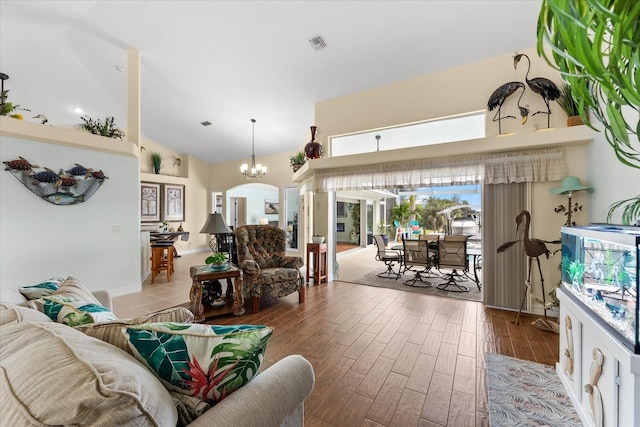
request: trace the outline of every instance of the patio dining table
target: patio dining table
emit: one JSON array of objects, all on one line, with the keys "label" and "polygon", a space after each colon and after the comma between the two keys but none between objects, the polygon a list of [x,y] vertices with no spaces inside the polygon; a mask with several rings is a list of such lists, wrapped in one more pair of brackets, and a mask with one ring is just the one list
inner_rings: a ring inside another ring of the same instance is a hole
[{"label": "patio dining table", "polygon": [[[466,252],[469,259],[469,264],[473,267],[474,279],[479,289],[481,289],[481,285],[479,277],[478,272],[481,268],[481,264],[482,248],[478,244],[470,246],[468,243]],[[402,252],[403,250],[403,244],[397,244],[390,247],[391,250]],[[437,247],[436,249],[435,249],[437,254]]]}]

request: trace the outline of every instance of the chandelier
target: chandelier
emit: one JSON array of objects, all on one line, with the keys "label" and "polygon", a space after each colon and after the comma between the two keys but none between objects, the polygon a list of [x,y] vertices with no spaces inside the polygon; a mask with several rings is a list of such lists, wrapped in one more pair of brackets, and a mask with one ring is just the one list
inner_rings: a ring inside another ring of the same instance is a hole
[{"label": "chandelier", "polygon": [[255,119],[251,119],[252,125],[252,148],[251,163],[251,167],[246,163],[241,165],[240,170],[243,176],[247,179],[262,179],[266,175],[267,171],[267,167],[260,164],[256,164],[255,159]]}]

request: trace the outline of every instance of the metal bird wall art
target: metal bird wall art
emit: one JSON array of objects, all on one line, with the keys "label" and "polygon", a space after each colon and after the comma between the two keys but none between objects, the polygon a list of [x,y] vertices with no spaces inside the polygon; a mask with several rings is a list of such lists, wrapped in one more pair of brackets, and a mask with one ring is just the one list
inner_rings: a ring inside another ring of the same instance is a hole
[{"label": "metal bird wall art", "polygon": [[504,84],[497,88],[491,95],[487,105],[490,111],[494,110],[497,106],[498,109],[493,118],[493,122],[497,121],[499,125],[499,134],[502,134],[501,127],[501,120],[507,118],[516,118],[512,115],[501,116],[501,109],[507,98],[514,94],[517,90],[522,89],[522,92],[519,97],[517,103],[522,119],[523,126],[527,122],[529,111],[528,107],[521,107],[520,102],[526,90],[525,84],[518,81],[513,81]]},{"label": "metal bird wall art", "polygon": [[547,259],[554,253],[547,248],[546,244],[561,244],[561,240],[548,241],[535,238],[530,238],[529,233],[531,221],[531,215],[527,210],[523,210],[515,218],[517,233],[524,222],[524,230],[522,239],[503,243],[497,250],[497,253],[502,253],[517,243],[522,242],[525,253],[529,259],[528,268],[528,276],[525,285],[525,291],[515,323],[517,325],[519,321],[519,317],[522,311],[528,290],[531,285],[531,279],[532,263],[534,259],[536,260],[540,276],[542,291],[544,308],[544,315],[545,319],[542,325],[544,329],[549,329],[558,332],[558,327],[556,323],[547,320],[547,311],[545,295],[544,281],[539,258],[541,255],[545,255]]},{"label": "metal bird wall art", "polygon": [[539,114],[547,114],[547,128],[550,128],[550,119],[551,111],[549,105],[550,101],[558,99],[560,95],[560,91],[556,84],[544,77],[535,77],[531,79],[528,78],[531,66],[530,58],[525,54],[516,54],[514,57],[514,68],[517,69],[517,66],[523,56],[527,59],[528,65],[527,71],[525,76],[525,80],[531,91],[541,96],[547,108],[547,111],[539,111],[533,114],[532,116]]}]

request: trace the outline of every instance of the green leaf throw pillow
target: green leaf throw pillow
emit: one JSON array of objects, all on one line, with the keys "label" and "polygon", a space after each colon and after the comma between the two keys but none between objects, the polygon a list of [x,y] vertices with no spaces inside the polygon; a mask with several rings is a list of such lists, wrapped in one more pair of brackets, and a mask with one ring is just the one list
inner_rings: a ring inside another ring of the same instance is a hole
[{"label": "green leaf throw pillow", "polygon": [[71,298],[52,295],[44,298],[43,312],[53,320],[53,321],[71,326],[75,326],[89,323],[93,323],[117,320],[117,317],[110,311],[101,305],[89,302],[75,300]]},{"label": "green leaf throw pillow", "polygon": [[257,373],[263,360],[267,342],[274,329],[265,326],[257,325],[227,325],[223,326],[164,322],[135,325],[123,328],[123,332],[136,358],[148,366],[160,379],[168,389],[197,397],[212,404],[219,402],[231,393],[251,380]]},{"label": "green leaf throw pillow", "polygon": [[59,279],[50,279],[42,282],[36,285],[28,286],[24,286],[19,288],[20,293],[28,300],[31,300],[40,298],[54,294],[58,289],[63,281]]}]

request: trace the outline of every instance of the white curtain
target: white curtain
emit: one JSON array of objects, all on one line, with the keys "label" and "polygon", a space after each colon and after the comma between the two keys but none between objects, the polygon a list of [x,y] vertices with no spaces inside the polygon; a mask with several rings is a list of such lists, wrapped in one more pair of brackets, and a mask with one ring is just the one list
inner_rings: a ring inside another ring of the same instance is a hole
[{"label": "white curtain", "polygon": [[530,182],[557,181],[562,179],[565,175],[565,165],[562,150],[544,150],[535,152],[502,154],[493,158],[487,158],[483,160],[484,168],[484,184],[500,184]]},{"label": "white curtain", "polygon": [[440,159],[427,159],[317,170],[315,174],[314,191],[319,192],[383,189],[411,189],[415,188],[485,183],[492,184],[560,180],[565,176],[565,167],[562,150],[557,149],[496,154]]}]

